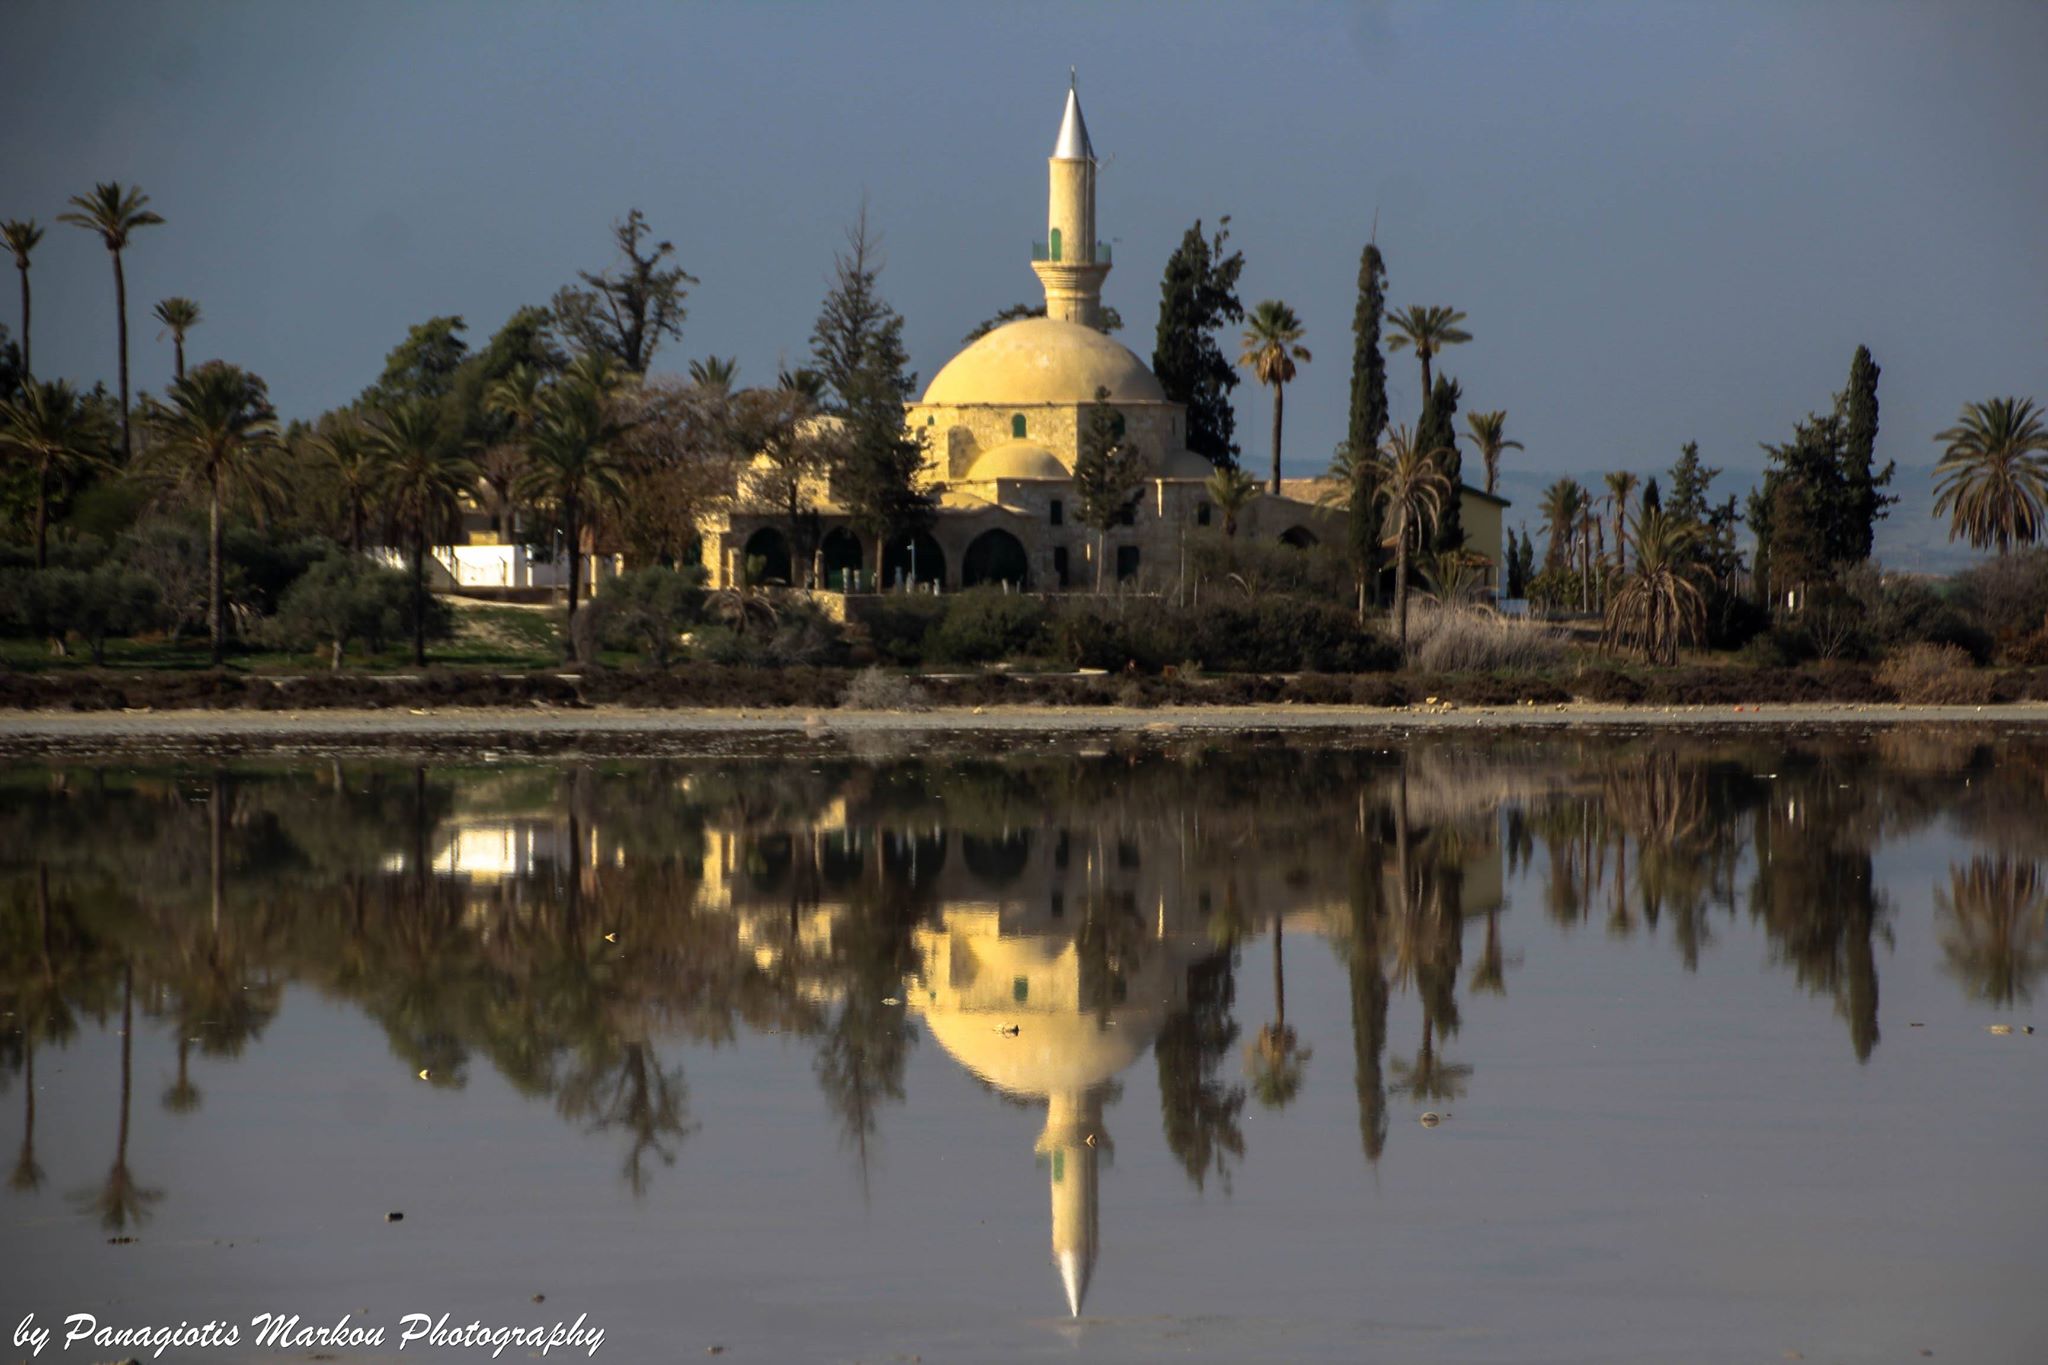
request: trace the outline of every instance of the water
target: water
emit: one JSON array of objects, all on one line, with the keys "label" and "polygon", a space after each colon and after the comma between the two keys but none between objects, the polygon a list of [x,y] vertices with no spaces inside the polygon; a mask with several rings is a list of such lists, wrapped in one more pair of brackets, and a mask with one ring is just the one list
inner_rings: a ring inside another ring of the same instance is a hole
[{"label": "water", "polygon": [[0,794],[0,1100],[21,1143],[0,1208],[0,1319],[92,1313],[104,1324],[242,1323],[236,1350],[168,1350],[164,1359],[259,1359],[248,1321],[263,1311],[386,1328],[385,1343],[326,1356],[393,1360],[404,1314],[505,1326],[602,1325],[601,1359],[916,1360],[1838,1361],[2037,1361],[2048,1355],[2040,1244],[2048,1225],[2048,1034],[2025,1034],[2048,947],[2048,735],[1984,729],[1066,739],[785,741],[657,761],[411,764],[391,759],[14,764]]}]

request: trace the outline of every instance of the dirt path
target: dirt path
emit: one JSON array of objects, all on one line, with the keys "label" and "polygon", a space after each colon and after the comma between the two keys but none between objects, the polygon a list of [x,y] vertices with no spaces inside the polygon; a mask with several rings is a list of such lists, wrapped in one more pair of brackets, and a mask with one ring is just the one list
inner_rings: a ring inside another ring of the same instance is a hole
[{"label": "dirt path", "polygon": [[207,710],[79,712],[0,711],[0,754],[204,748],[283,751],[338,748],[448,749],[538,751],[588,748],[622,755],[750,736],[818,737],[872,734],[1064,734],[1094,732],[1202,732],[1620,727],[1699,727],[1945,723],[2048,725],[2048,703],[1950,707],[1840,703],[1717,707],[1634,707],[1592,704],[1534,706],[1373,708],[1322,706],[1108,708],[996,707],[900,712],[710,709],[693,710],[490,708],[277,711]]}]

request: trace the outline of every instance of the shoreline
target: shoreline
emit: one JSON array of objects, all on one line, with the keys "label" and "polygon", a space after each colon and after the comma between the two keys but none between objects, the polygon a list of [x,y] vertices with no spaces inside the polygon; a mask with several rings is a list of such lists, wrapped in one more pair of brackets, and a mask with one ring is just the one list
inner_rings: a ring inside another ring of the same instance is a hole
[{"label": "shoreline", "polygon": [[707,740],[762,737],[819,739],[866,735],[1031,735],[1458,730],[1664,729],[1955,724],[2048,726],[2048,701],[1951,706],[1853,702],[1670,706],[1571,702],[1539,705],[1424,705],[1398,708],[1303,704],[1228,706],[1097,707],[1023,706],[937,707],[919,712],[758,708],[653,709],[613,706],[567,709],[492,707],[272,710],[0,711],[0,755],[15,757],[113,751],[193,748],[261,752],[348,749],[455,749],[537,754],[591,748],[626,756],[663,754],[672,740],[692,749]]}]

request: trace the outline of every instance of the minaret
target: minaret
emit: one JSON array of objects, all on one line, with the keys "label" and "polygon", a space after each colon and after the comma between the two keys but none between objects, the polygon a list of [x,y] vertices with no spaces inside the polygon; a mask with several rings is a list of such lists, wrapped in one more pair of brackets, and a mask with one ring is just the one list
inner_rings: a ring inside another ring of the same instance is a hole
[{"label": "minaret", "polygon": [[1037,1153],[1046,1159],[1051,1171],[1052,1251],[1072,1315],[1078,1317],[1096,1262],[1099,1246],[1099,1155],[1107,1140],[1102,1121],[1102,1088],[1098,1086],[1084,1094],[1069,1091],[1051,1094],[1046,1124],[1036,1146]]},{"label": "minaret", "polygon": [[1057,140],[1050,161],[1048,238],[1034,254],[1033,267],[1045,288],[1047,316],[1099,328],[1101,318],[1100,289],[1111,266],[1105,251],[1098,260],[1095,217],[1096,162],[1078,100],[1072,76]]}]

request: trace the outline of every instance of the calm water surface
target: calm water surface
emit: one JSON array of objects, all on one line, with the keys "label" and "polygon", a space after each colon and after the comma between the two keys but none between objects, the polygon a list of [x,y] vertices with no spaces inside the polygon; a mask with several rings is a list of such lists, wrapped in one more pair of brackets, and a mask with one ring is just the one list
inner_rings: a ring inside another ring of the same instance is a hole
[{"label": "calm water surface", "polygon": [[[598,1359],[786,1361],[1240,1360],[1507,1361],[2038,1361],[2048,1357],[2048,1033],[2026,1035],[2048,948],[2048,736],[2021,729],[1845,732],[859,741],[657,760],[413,765],[397,760],[15,764],[0,774],[0,1082],[12,1176],[0,1203],[0,1328],[90,1311],[107,1323],[241,1322],[245,1347],[164,1359],[256,1359],[245,1324],[265,1310],[392,1327],[412,1311],[519,1327],[585,1316],[608,1333]],[[387,1345],[330,1359],[421,1359]]]}]

